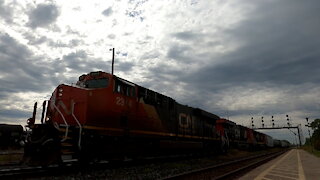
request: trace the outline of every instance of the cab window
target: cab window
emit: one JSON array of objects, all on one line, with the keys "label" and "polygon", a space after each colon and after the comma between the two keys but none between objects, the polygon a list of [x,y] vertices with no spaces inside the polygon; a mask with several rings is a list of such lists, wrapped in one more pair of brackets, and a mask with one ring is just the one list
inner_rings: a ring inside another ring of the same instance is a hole
[{"label": "cab window", "polygon": [[118,79],[117,79],[115,83],[115,92],[128,96],[133,97],[135,97],[135,88],[134,86],[122,81]]},{"label": "cab window", "polygon": [[94,79],[85,81],[85,87],[88,88],[105,88],[107,87],[109,83],[109,79],[107,78],[104,78],[100,79]]}]

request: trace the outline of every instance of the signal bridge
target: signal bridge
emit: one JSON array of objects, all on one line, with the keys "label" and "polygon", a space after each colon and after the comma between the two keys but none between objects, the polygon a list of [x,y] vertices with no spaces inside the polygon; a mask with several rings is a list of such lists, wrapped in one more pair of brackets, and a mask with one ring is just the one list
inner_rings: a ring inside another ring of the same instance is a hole
[{"label": "signal bridge", "polygon": [[[300,147],[302,145],[301,140],[301,136],[300,132],[302,132],[300,123],[299,125],[295,126],[290,126],[292,125],[286,126],[271,126],[269,127],[265,126],[258,128],[252,128],[255,130],[265,130],[280,129],[297,129],[298,134],[299,142]],[[296,133],[292,131],[290,131],[294,133],[294,135],[297,135]]]},{"label": "signal bridge", "polygon": [[[255,128],[253,117],[251,119],[251,128],[255,130],[264,130],[281,129],[289,129],[296,137],[297,135],[299,139],[299,143],[300,147],[302,145],[301,140],[302,139],[301,136],[303,134],[299,132],[302,132],[301,128],[301,124],[299,124],[295,126],[291,123],[290,122],[289,115],[286,115],[287,125],[280,126],[280,125],[275,126],[274,116],[271,117],[271,126],[265,126],[265,122],[264,117],[261,117],[261,123],[262,127],[258,128],[258,127]],[[294,131],[291,131],[291,129],[292,129],[297,129],[298,136]]]}]

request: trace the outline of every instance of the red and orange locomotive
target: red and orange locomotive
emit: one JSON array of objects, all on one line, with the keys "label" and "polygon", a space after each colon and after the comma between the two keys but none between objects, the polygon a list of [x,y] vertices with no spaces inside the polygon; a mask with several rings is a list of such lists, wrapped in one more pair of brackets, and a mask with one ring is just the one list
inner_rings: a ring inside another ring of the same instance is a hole
[{"label": "red and orange locomotive", "polygon": [[42,124],[35,124],[35,110],[33,118],[28,119],[28,126],[31,130],[25,150],[25,155],[29,160],[48,163],[59,162],[63,160],[77,160],[108,159],[131,156],[135,157],[149,155],[156,155],[166,153],[180,153],[198,150],[205,150],[209,151],[226,149],[228,139],[224,137],[225,133],[216,130],[215,126],[219,116],[210,113],[200,109],[191,107],[177,103],[174,99],[135,84],[105,72],[99,71],[80,76],[76,85],[67,85],[61,84],[56,88],[47,104],[44,101],[43,115],[41,119]]}]

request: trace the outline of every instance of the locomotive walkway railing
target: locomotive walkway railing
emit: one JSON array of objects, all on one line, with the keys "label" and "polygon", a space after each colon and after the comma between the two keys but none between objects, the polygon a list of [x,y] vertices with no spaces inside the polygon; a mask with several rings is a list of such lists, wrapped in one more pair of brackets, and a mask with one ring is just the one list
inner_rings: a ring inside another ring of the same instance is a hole
[{"label": "locomotive walkway railing", "polygon": [[73,100],[72,102],[72,107],[71,112],[72,110],[72,115],[79,127],[79,136],[78,145],[79,151],[81,148],[81,141],[82,131],[82,127],[80,123],[74,114],[74,105],[76,104]]},{"label": "locomotive walkway railing", "polygon": [[68,135],[69,126],[65,118],[61,112],[58,108],[53,102],[52,104],[57,111],[59,113],[63,120],[66,127],[65,135],[63,139],[60,141],[63,142],[67,139]]}]

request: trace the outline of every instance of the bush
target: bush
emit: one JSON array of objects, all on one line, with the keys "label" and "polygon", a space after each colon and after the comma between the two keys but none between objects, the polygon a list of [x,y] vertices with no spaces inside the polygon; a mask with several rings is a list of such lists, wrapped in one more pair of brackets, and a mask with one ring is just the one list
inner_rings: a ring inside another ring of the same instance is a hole
[{"label": "bush", "polygon": [[316,150],[320,150],[320,140],[318,140],[314,142],[314,147]]}]

